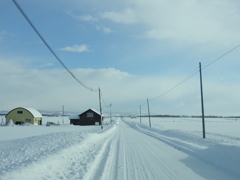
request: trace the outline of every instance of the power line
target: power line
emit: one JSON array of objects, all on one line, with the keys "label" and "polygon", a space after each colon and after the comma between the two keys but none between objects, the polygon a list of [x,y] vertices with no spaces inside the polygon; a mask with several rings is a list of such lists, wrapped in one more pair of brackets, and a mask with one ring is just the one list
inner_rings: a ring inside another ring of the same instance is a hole
[{"label": "power line", "polygon": [[146,100],[144,103],[139,106],[144,106],[147,102]]},{"label": "power line", "polygon": [[101,93],[101,97],[106,108],[107,106],[107,108],[111,107],[112,104],[110,102],[110,105],[106,105],[106,104],[103,98],[102,91]]},{"label": "power line", "polygon": [[[163,96],[170,92],[185,82],[193,76],[199,72],[199,70],[196,71],[196,69],[192,72],[194,73],[192,73],[179,83],[172,88],[167,91],[164,93],[154,98],[150,99],[149,100],[149,101],[154,100]],[[240,47],[240,44],[236,46],[219,57],[208,64],[202,68],[200,69],[202,70],[206,68],[222,58],[230,53],[239,47]],[[145,103],[143,105],[147,103],[145,101]]]},{"label": "power line", "polygon": [[154,100],[163,96],[170,92],[185,82],[197,73],[200,71],[198,69],[196,72],[196,68],[194,71],[185,78],[179,83],[164,93],[154,98],[148,100],[150,101]]},{"label": "power line", "polygon": [[222,58],[233,51],[239,47],[240,47],[240,44],[236,46],[230,50],[219,57],[208,64],[202,68],[201,67],[202,70],[214,63]]},{"label": "power line", "polygon": [[87,86],[83,83],[77,78],[75,76],[66,66],[53,50],[46,41],[34,25],[28,17],[24,11],[16,0],[12,0],[21,13],[23,15],[30,25],[32,27],[39,37],[47,47],[50,51],[60,63],[68,72],[74,79],[84,87],[87,89],[91,91],[98,91],[98,89],[94,89]]}]

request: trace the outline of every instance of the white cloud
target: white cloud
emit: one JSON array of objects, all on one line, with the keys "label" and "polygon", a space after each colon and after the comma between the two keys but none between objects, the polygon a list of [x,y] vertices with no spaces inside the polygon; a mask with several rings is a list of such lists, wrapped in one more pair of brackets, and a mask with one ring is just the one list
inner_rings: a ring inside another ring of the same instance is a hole
[{"label": "white cloud", "polygon": [[78,16],[79,21],[80,20],[87,21],[98,21],[98,19],[93,17],[90,15],[81,15],[83,16]]},{"label": "white cloud", "polygon": [[240,2],[236,1],[229,1],[225,0],[219,1],[199,1],[197,0],[193,1],[185,0],[177,1],[155,0],[128,0],[128,7],[126,7],[122,10],[116,11],[106,11],[100,14],[102,18],[108,19],[117,23],[130,24],[134,24],[138,23],[143,25],[149,30],[145,32],[144,37],[149,38],[174,40],[192,42],[219,42],[224,43],[239,42],[240,38],[239,34],[240,28],[238,21],[240,18]]},{"label": "white cloud", "polygon": [[109,33],[113,33],[114,31],[109,28],[102,26],[97,26],[99,25],[95,26],[97,30],[102,31],[107,34]]},{"label": "white cloud", "polygon": [[[108,104],[113,103],[112,108],[113,112],[129,112],[138,113],[139,109],[139,105],[145,103],[142,107],[142,112],[147,111],[146,100],[149,97],[150,103],[151,113],[168,114],[201,114],[200,98],[199,81],[198,77],[194,77],[169,93],[159,99],[150,100],[166,92],[180,82],[184,77],[180,76],[176,78],[160,76],[147,76],[143,77],[137,76],[112,68],[106,69],[73,69],[71,70],[77,78],[89,87],[96,89],[101,88],[104,101]],[[41,110],[56,110],[61,109],[62,105],[81,111],[90,108],[99,109],[98,92],[93,92],[88,90],[81,85],[64,69],[54,69],[38,70],[29,68],[25,68],[17,64],[12,62],[8,59],[0,60],[0,69],[1,73],[0,82],[2,84],[1,89],[0,109],[5,110],[10,110],[18,106],[32,107]],[[205,110],[206,114],[226,115],[237,115],[240,99],[238,95],[240,89],[240,85],[235,85],[234,88],[221,82],[214,82],[210,80],[204,80]],[[103,104],[103,111],[109,111]]]},{"label": "white cloud", "polygon": [[137,15],[135,11],[135,10],[128,8],[126,9],[121,12],[117,12],[111,11],[102,13],[99,15],[103,18],[109,19],[113,21],[118,23],[122,23],[129,24],[136,23],[138,22]]},{"label": "white cloud", "polygon": [[38,67],[49,67],[55,65],[52,63],[45,63],[47,64],[43,64]]},{"label": "white cloud", "polygon": [[66,11],[67,14],[76,19],[84,21],[93,22],[98,21],[98,19],[93,17],[94,16],[88,15],[83,15],[79,16],[72,13],[74,12],[71,11]]},{"label": "white cloud", "polygon": [[80,45],[74,45],[71,47],[68,46],[60,49],[60,50],[64,51],[79,52],[89,52],[90,50],[89,51],[89,46],[84,44]]}]

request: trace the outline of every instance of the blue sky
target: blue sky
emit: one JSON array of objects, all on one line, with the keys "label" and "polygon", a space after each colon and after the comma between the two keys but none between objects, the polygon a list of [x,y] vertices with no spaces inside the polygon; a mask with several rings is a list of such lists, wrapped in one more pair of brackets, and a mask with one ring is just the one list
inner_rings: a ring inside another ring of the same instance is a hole
[{"label": "blue sky", "polygon": [[[104,100],[107,105],[111,103],[113,112],[120,112],[139,113],[139,106],[142,105],[143,113],[147,111],[146,98],[152,99],[164,93],[173,87],[198,68],[199,61],[204,67],[240,43],[240,2],[236,0],[202,1],[196,0],[192,1],[184,0],[176,1],[154,0],[125,0],[121,1],[97,0],[84,0],[80,1],[70,0],[17,0],[22,8],[51,47],[69,69],[86,85],[93,88],[101,88]],[[90,108],[99,109],[98,98],[98,93],[89,91],[76,82],[67,72],[50,52],[24,18],[12,1],[2,0],[0,4],[0,41],[1,99],[0,110],[10,110],[18,106],[31,107],[40,110],[56,110],[61,109],[62,105],[81,111]],[[239,115],[240,98],[239,94],[240,90],[239,67],[240,47],[229,54],[203,70],[205,105],[205,111],[207,115]],[[151,113],[156,114],[201,114],[199,82],[199,73],[163,97],[150,101]],[[110,111],[103,104],[103,111]]]}]

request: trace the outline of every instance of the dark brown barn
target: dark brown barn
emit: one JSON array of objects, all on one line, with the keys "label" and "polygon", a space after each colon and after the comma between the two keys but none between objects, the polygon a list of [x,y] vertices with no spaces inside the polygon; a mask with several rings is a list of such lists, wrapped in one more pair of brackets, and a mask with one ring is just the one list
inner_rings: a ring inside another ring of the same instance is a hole
[{"label": "dark brown barn", "polygon": [[82,125],[80,126],[89,125],[94,125],[98,124],[101,125],[101,114],[98,112],[92,109],[88,109],[88,110],[79,115],[70,117],[70,124],[77,125]]}]

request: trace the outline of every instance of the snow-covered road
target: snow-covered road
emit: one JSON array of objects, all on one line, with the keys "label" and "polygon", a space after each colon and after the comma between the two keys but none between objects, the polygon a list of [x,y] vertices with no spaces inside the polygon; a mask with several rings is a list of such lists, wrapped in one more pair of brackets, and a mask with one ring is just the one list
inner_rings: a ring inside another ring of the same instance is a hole
[{"label": "snow-covered road", "polygon": [[213,163],[207,161],[199,151],[203,151],[208,148],[200,144],[188,142],[161,134],[121,119],[119,119],[114,125],[107,127],[103,130],[96,130],[96,127],[86,132],[78,131],[53,133],[7,141],[0,141],[0,156],[1,160],[0,165],[0,180],[27,180],[58,179],[65,180],[69,179],[73,180],[78,179],[91,180],[154,180],[165,179],[163,180],[173,179],[181,180],[192,179],[196,180],[201,179],[233,180],[238,179],[236,175],[223,168]]},{"label": "snow-covered road", "polygon": [[[230,176],[217,167],[206,162],[200,159],[182,151],[173,144],[165,143],[166,139],[162,136],[157,135],[148,131],[144,131],[130,125],[123,121],[120,121],[114,135],[110,139],[106,148],[101,165],[103,167],[103,172],[100,178],[95,179],[110,180],[116,179],[121,180],[128,180],[132,179],[141,180],[155,180],[162,179],[166,180],[171,179],[180,179],[184,180],[189,179],[219,179],[217,180],[235,179],[234,177]],[[198,149],[203,147],[196,146]]]}]

